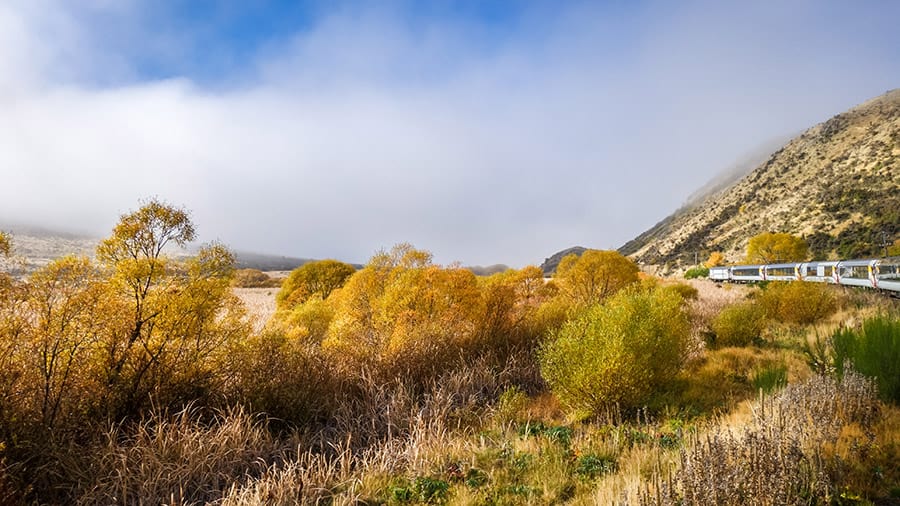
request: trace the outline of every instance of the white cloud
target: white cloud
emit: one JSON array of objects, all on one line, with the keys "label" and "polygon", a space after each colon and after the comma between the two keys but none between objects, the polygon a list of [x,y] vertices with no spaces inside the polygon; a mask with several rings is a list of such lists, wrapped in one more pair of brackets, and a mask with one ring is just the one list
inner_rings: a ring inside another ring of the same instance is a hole
[{"label": "white cloud", "polygon": [[[120,213],[135,207],[140,197],[155,195],[191,208],[202,236],[221,238],[237,248],[362,261],[377,249],[405,240],[434,251],[441,262],[529,264],[572,244],[615,248],[676,208],[688,194],[744,152],[775,137],[810,125],[900,83],[896,49],[878,46],[879,37],[865,35],[886,22],[869,16],[846,34],[834,34],[831,18],[818,24],[801,23],[817,6],[805,5],[783,14],[764,7],[738,12],[696,4],[679,13],[638,11],[626,31],[588,7],[529,22],[544,29],[536,38],[485,44],[476,27],[433,19],[413,26],[396,12],[338,10],[283,45],[271,46],[233,78],[235,85],[212,88],[187,78],[138,83],[126,50],[101,44],[92,33],[97,19],[118,19],[123,34],[141,18],[120,4],[93,2],[81,9],[54,9],[51,0],[41,0],[43,10],[18,1],[0,8],[0,221],[7,216],[105,233]],[[178,47],[167,35],[146,43],[154,49]],[[50,25],[61,37],[46,37]],[[136,36],[121,36],[126,48]]]}]

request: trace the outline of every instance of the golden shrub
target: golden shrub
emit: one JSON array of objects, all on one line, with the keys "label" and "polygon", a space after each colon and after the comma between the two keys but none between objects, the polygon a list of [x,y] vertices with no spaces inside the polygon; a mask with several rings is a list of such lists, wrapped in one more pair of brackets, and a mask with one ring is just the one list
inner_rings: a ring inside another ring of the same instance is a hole
[{"label": "golden shrub", "polygon": [[829,286],[819,283],[797,282],[780,282],[769,284],[760,296],[760,303],[770,317],[780,322],[804,325],[815,323],[825,318],[835,310],[837,303],[833,291]]},{"label": "golden shrub", "polygon": [[554,392],[564,404],[574,411],[588,415],[595,414],[612,405],[628,408],[638,406],[648,398],[656,389],[675,376],[682,366],[689,350],[689,322],[683,310],[681,297],[669,290],[657,289],[651,291],[632,289],[620,292],[604,303],[591,306],[564,324],[541,351],[540,358],[542,374]]},{"label": "golden shrub", "polygon": [[765,311],[760,305],[753,301],[747,301],[732,305],[723,309],[711,324],[714,335],[714,341],[710,344],[718,348],[734,346],[747,346],[760,339],[765,323]]}]

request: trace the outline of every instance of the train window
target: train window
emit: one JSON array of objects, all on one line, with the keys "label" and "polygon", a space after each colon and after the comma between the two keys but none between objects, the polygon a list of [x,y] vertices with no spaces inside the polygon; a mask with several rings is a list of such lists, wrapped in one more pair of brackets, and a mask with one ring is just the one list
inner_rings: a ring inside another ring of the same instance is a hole
[{"label": "train window", "polygon": [[877,279],[900,279],[900,262],[896,263],[883,263],[878,265]]},{"label": "train window", "polygon": [[793,277],[795,274],[793,267],[774,267],[767,269],[767,274],[773,276],[788,276]]},{"label": "train window", "polygon": [[841,266],[840,276],[841,278],[860,279],[868,279],[868,265],[856,265],[854,266]]}]

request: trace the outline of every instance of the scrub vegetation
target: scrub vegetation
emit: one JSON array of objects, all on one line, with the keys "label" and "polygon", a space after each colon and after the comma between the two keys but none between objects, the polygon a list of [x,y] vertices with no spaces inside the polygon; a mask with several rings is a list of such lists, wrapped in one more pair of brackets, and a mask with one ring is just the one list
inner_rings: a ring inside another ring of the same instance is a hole
[{"label": "scrub vegetation", "polygon": [[[235,270],[233,254],[219,244],[203,247],[194,258],[169,258],[168,246],[193,241],[195,228],[186,210],[153,199],[125,216],[97,249],[96,259],[63,257],[21,279],[0,272],[0,504],[614,504],[647,505],[890,504],[900,498],[900,412],[897,395],[900,314],[896,302],[841,288],[806,284],[718,287],[703,279],[684,284],[642,275],[632,261],[613,251],[588,250],[562,259],[552,280],[536,266],[477,276],[469,269],[434,264],[431,254],[406,244],[376,254],[360,269],[335,261],[307,263],[290,274],[277,293],[277,310],[265,326],[254,326],[234,287],[273,285],[264,273]],[[0,234],[1,255],[14,251],[14,239]]]}]

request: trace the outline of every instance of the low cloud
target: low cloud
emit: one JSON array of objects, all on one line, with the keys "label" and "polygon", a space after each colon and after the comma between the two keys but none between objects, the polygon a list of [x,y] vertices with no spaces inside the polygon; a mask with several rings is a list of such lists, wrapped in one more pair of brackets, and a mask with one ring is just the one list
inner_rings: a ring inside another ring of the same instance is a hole
[{"label": "low cloud", "polygon": [[[15,0],[0,10],[0,221],[25,220],[105,235],[120,213],[136,207],[140,198],[153,195],[190,208],[203,239],[219,238],[239,249],[362,262],[378,249],[403,240],[433,251],[440,262],[528,264],[574,244],[614,249],[672,211],[695,189],[750,149],[784,133],[796,132],[900,83],[899,39],[890,24],[900,16],[812,3],[720,7],[720,3],[692,2],[676,12],[661,3],[619,14],[580,5],[523,15],[518,32],[498,41],[487,40],[486,28],[473,22],[407,18],[400,9],[378,12],[348,7],[322,14],[309,29],[266,46],[227,77],[210,82],[187,75],[148,80],[128,62],[142,51],[166,51],[190,41],[158,38],[136,48],[128,26],[140,27],[136,1],[126,8],[96,1],[77,9],[45,0],[40,11]],[[99,21],[120,20],[121,49],[89,35]],[[55,26],[64,34],[57,40],[40,29]]]}]

